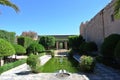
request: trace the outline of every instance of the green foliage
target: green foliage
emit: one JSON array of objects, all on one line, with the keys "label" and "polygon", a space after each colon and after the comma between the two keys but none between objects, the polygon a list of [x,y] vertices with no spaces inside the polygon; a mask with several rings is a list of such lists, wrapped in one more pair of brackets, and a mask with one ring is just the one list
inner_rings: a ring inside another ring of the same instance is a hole
[{"label": "green foliage", "polygon": [[27,63],[30,67],[32,71],[32,72],[37,73],[41,72],[40,71],[39,67],[40,69],[40,60],[38,56],[33,54],[31,54],[27,59]]},{"label": "green foliage", "polygon": [[104,56],[102,57],[111,58],[111,60],[114,56],[114,50],[117,44],[120,39],[120,35],[117,34],[113,34],[105,38],[103,43],[101,47],[101,54]]},{"label": "green foliage", "polygon": [[19,45],[21,45],[27,49],[30,44],[34,42],[35,42],[32,38],[28,37],[23,37],[21,36],[17,38],[17,41]]},{"label": "green foliage", "polygon": [[0,38],[4,39],[12,43],[15,43],[15,33],[13,32],[9,32],[2,30],[0,30]]},{"label": "green foliage", "polygon": [[15,54],[15,50],[13,46],[8,42],[6,40],[0,39],[0,57],[9,56]]},{"label": "green foliage", "polygon": [[39,44],[41,44],[47,49],[48,49],[55,46],[55,37],[51,36],[41,36],[39,42]]},{"label": "green foliage", "polygon": [[68,40],[69,38],[69,47],[73,49],[74,50],[79,49],[80,46],[84,41],[83,37],[81,35],[79,36],[69,36]]},{"label": "green foliage", "polygon": [[68,52],[68,56],[71,58],[72,58],[74,54],[74,50],[72,49]]},{"label": "green foliage", "polygon": [[13,44],[13,46],[16,52],[16,54],[25,54],[26,53],[26,49],[22,46],[17,44]]},{"label": "green foliage", "polygon": [[51,56],[54,57],[55,57],[55,55],[54,50],[50,50]]},{"label": "green foliage", "polygon": [[116,19],[120,19],[120,0],[116,0],[116,2],[114,4],[114,16]]},{"label": "green foliage", "polygon": [[79,50],[79,51],[81,55],[86,53],[85,47],[86,43],[87,42],[84,42],[80,45]]},{"label": "green foliage", "polygon": [[83,55],[83,56],[80,57],[80,69],[81,71],[90,72],[94,71],[95,63],[95,61],[92,57]]},{"label": "green foliage", "polygon": [[46,50],[44,48],[41,44],[35,43],[33,43],[31,44],[30,45],[27,49],[27,53],[31,53],[35,54],[40,53]]},{"label": "green foliage", "polygon": [[120,41],[119,41],[116,46],[115,49],[114,53],[115,57],[116,60],[119,61],[120,61]]},{"label": "green foliage", "polygon": [[86,42],[85,46],[85,50],[88,52],[98,51],[97,50],[97,45],[93,42]]},{"label": "green foliage", "polygon": [[0,67],[0,74],[8,70],[18,66],[25,63],[26,61],[26,59],[22,59],[11,63],[6,64]]},{"label": "green foliage", "polygon": [[0,4],[6,6],[8,6],[12,8],[17,12],[19,11],[19,8],[14,4],[8,0],[0,0]]}]

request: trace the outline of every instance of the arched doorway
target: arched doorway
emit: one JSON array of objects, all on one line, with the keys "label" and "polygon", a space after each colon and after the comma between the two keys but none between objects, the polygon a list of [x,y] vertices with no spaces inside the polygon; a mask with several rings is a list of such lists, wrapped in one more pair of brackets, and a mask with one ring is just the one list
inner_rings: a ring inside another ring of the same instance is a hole
[{"label": "arched doorway", "polygon": [[56,49],[68,49],[68,41],[56,41]]}]

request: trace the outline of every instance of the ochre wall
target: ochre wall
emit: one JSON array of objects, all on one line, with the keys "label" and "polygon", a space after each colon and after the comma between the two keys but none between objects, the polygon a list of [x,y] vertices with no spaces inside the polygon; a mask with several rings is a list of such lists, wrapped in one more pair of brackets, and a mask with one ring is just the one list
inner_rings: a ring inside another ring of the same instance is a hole
[{"label": "ochre wall", "polygon": [[114,7],[113,5],[115,1],[116,0],[112,0],[111,3],[110,3],[96,15],[89,21],[85,22],[86,23],[81,23],[80,28],[80,35],[82,35],[86,41],[92,41],[97,42],[95,43],[99,46],[97,47],[100,47],[105,37],[110,36],[108,35],[113,34],[115,33],[120,34],[120,20],[118,20],[114,18],[113,22],[112,20],[112,16],[114,11]]}]

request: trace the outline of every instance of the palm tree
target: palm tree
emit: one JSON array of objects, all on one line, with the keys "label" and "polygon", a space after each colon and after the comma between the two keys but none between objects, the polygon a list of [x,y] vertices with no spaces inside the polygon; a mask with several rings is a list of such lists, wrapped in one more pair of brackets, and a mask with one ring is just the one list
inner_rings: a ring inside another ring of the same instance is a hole
[{"label": "palm tree", "polygon": [[114,5],[114,14],[115,18],[120,18],[120,0],[117,0]]},{"label": "palm tree", "polygon": [[12,3],[8,0],[0,0],[0,4],[6,6],[12,7],[16,12],[19,12],[19,8],[14,4]]}]

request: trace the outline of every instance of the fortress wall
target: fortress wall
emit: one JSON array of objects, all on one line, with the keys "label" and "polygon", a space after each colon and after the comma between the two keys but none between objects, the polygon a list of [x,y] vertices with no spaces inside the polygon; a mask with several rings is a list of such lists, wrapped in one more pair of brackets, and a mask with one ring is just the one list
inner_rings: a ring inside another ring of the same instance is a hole
[{"label": "fortress wall", "polygon": [[114,9],[113,5],[115,1],[116,0],[112,0],[111,3],[110,3],[96,15],[89,21],[85,23],[82,23],[80,26],[80,35],[82,35],[86,41],[94,41],[98,46],[99,47],[100,47],[105,37],[110,36],[108,35],[113,34],[115,33],[120,34],[120,20],[115,19],[113,16]]}]

